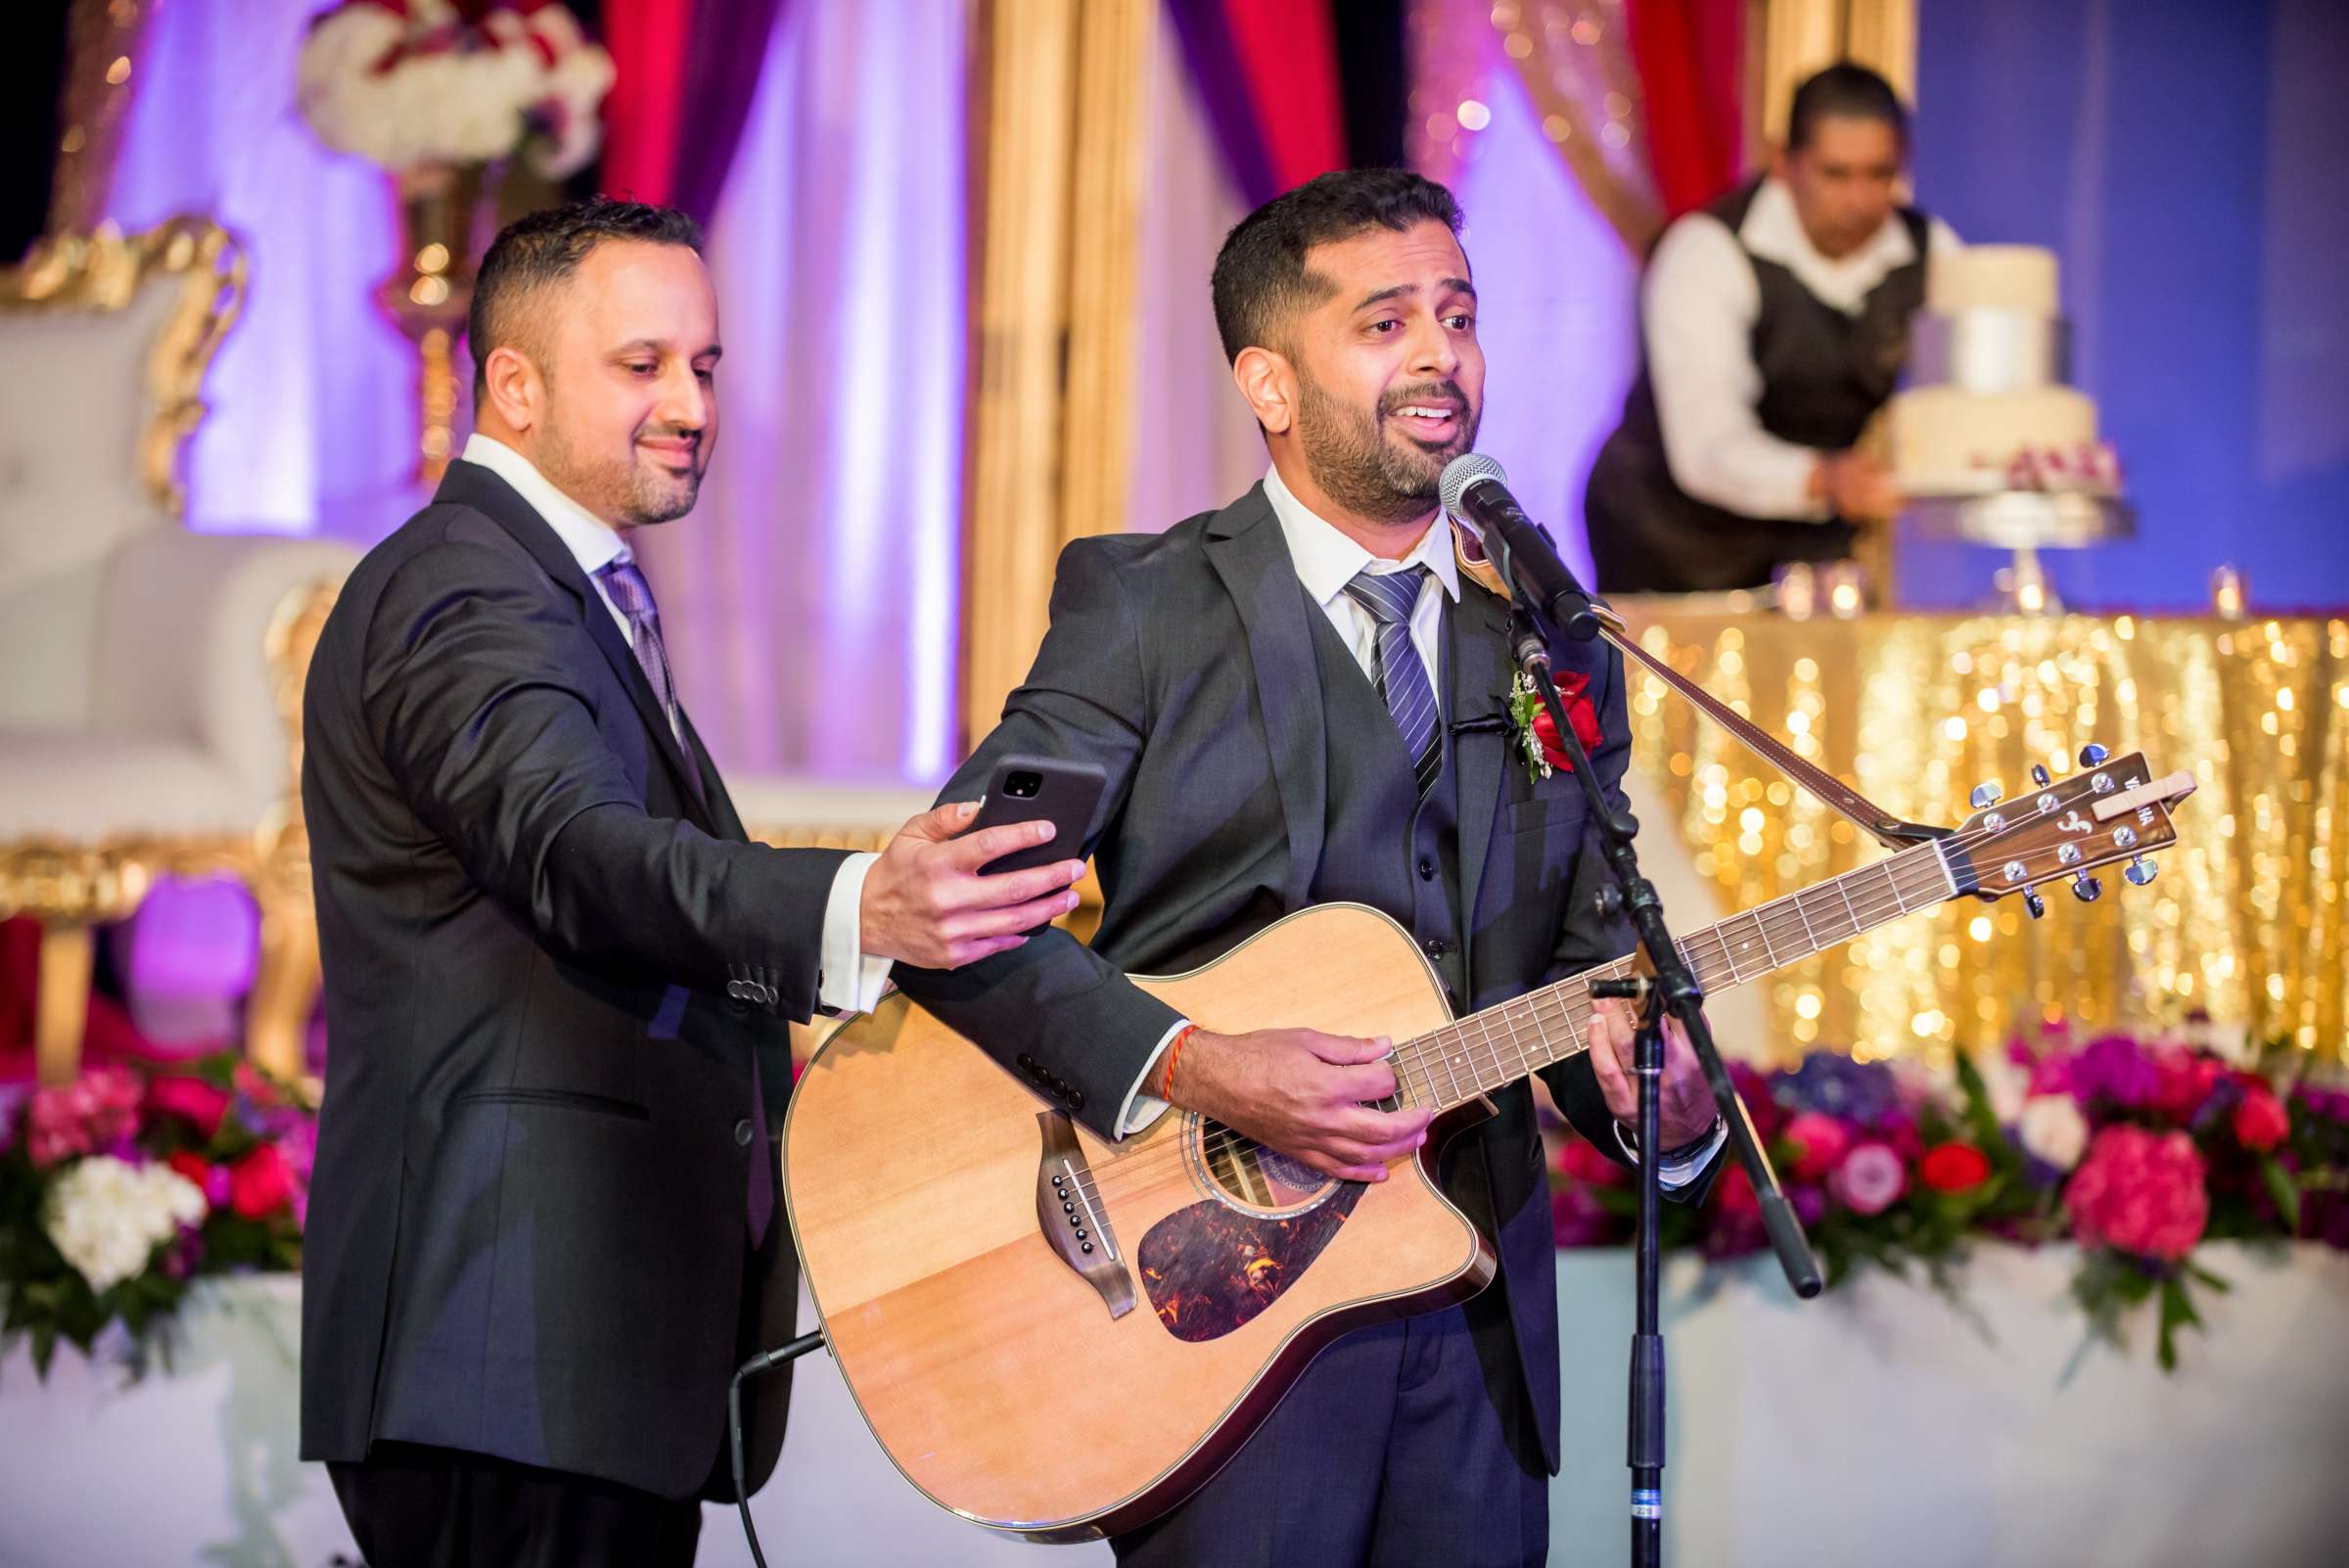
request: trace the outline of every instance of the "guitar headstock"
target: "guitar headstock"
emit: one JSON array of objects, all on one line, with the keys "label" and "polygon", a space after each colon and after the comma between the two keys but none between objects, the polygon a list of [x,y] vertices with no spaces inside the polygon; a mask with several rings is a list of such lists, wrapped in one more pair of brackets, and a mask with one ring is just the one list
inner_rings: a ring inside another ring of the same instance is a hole
[{"label": "guitar headstock", "polygon": [[1974,814],[1939,845],[1961,890],[1991,899],[2021,892],[2034,917],[2045,911],[2035,886],[2058,878],[2071,878],[2075,896],[2088,902],[2101,895],[2101,881],[2091,873],[2099,866],[2125,860],[2125,878],[2138,887],[2152,882],[2156,869],[2148,854],[2177,841],[2170,808],[2196,789],[2191,773],[2181,771],[2155,779],[2141,753],[2109,760],[2103,748],[2092,745],[2080,753],[2081,770],[2056,781],[2043,765],[2033,767],[2034,789],[2012,801],[2002,802],[1997,786],[1985,785],[1973,792]]}]

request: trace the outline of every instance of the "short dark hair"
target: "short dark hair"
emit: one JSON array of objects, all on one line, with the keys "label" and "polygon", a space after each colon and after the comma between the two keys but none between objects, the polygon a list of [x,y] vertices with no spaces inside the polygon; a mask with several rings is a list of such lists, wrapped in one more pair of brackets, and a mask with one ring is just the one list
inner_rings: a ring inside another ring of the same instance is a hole
[{"label": "short dark hair", "polygon": [[1307,253],[1315,246],[1347,240],[1378,226],[1401,233],[1423,221],[1441,222],[1457,235],[1463,215],[1449,189],[1406,169],[1374,168],[1327,172],[1258,208],[1228,233],[1215,264],[1212,289],[1217,323],[1227,361],[1252,345],[1278,348],[1279,329],[1290,316],[1325,298],[1331,285],[1308,271]]},{"label": "short dark hair", "polygon": [[530,292],[570,278],[597,246],[607,242],[623,241],[681,246],[700,254],[705,242],[700,225],[688,214],[672,208],[600,197],[528,213],[500,230],[479,267],[469,306],[468,346],[475,365],[474,392],[477,409],[485,398],[485,360],[494,347],[519,341],[521,307]]},{"label": "short dark hair", "polygon": [[1786,148],[1790,153],[1809,145],[1819,120],[1828,117],[1873,119],[1889,124],[1904,147],[1908,140],[1908,113],[1891,84],[1879,73],[1848,61],[1825,68],[1801,83],[1793,97],[1789,115]]}]

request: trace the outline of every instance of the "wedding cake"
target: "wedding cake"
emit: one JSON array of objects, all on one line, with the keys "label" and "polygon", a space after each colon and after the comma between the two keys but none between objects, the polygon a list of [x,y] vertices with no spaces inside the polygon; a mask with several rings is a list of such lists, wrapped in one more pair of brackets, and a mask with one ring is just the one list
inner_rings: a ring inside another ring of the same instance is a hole
[{"label": "wedding cake", "polygon": [[1912,322],[1909,388],[1891,399],[1889,440],[1895,484],[1910,496],[1954,497],[2024,490],[2068,490],[2106,497],[2118,491],[2120,476],[2110,448],[2099,440],[2095,401],[2067,385],[2069,325],[2058,312],[2056,258],[2043,248],[1978,245],[1933,258],[1927,270],[1925,306]]}]

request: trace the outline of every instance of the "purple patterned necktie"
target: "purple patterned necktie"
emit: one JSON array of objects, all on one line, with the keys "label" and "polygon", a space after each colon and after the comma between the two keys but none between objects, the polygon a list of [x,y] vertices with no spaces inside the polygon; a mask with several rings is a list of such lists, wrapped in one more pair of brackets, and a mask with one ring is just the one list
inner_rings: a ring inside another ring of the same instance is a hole
[{"label": "purple patterned necktie", "polygon": [[[674,738],[685,746],[672,674],[660,629],[659,615],[648,581],[632,561],[621,557],[597,572],[613,604],[629,624],[634,655],[663,709]],[[747,1119],[759,1146],[749,1157],[747,1218],[754,1247],[763,1238],[773,1213],[775,1178],[764,1112],[762,1084],[758,1047],[752,1047],[752,1115]],[[696,776],[689,778],[698,800],[702,795],[701,780]]]},{"label": "purple patterned necktie", "polygon": [[660,628],[658,609],[647,579],[633,562],[623,557],[608,563],[596,573],[613,604],[629,625],[634,655],[660,702],[674,736],[682,743],[673,679]]},{"label": "purple patterned necktie", "polygon": [[1345,593],[1371,615],[1376,626],[1373,682],[1386,704],[1412,759],[1418,798],[1424,799],[1442,767],[1438,706],[1427,671],[1410,637],[1410,621],[1428,569],[1414,565],[1398,573],[1377,574],[1365,569],[1345,585]]}]

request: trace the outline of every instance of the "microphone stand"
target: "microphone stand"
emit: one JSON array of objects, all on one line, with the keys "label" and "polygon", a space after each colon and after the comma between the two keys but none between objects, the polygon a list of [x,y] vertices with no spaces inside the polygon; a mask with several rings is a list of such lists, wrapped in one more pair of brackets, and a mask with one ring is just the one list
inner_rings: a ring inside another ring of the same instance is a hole
[{"label": "microphone stand", "polygon": [[1619,908],[1631,918],[1654,977],[1593,984],[1592,996],[1626,996],[1642,1004],[1635,1050],[1638,1090],[1638,1225],[1635,1243],[1635,1322],[1631,1357],[1628,1462],[1631,1469],[1632,1561],[1635,1568],[1655,1568],[1660,1563],[1666,1400],[1665,1355],[1659,1320],[1660,1085],[1664,1059],[1663,1017],[1680,1020],[1701,1065],[1736,1154],[1759,1199],[1769,1238],[1791,1287],[1801,1299],[1816,1297],[1823,1284],[1816,1260],[1715,1045],[1702,1011],[1703,992],[1665,924],[1660,898],[1639,869],[1634,846],[1636,823],[1609,804],[1566,714],[1551,673],[1548,650],[1556,628],[1587,642],[1599,631],[1599,612],[1554,555],[1527,574],[1499,530],[1483,532],[1487,553],[1516,593],[1519,635],[1515,639],[1516,661],[1540,695],[1589,806],[1586,833],[1593,834],[1616,886],[1602,894],[1602,914]]}]

